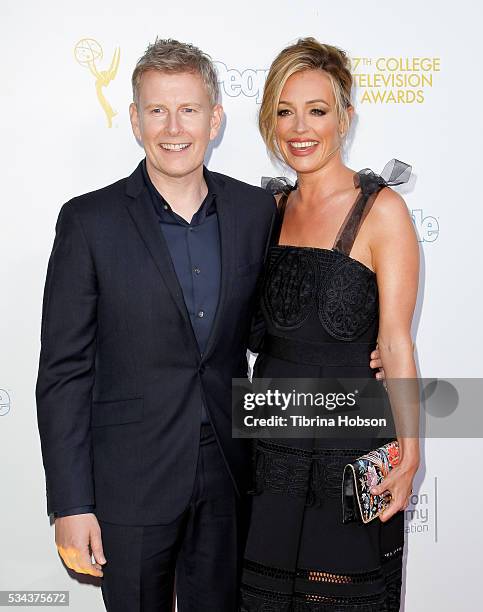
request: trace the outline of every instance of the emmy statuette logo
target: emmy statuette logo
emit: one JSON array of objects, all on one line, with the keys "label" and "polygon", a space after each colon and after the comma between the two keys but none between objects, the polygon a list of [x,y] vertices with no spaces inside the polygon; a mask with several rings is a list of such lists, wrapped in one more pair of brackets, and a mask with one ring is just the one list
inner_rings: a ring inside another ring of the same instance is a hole
[{"label": "emmy statuette logo", "polygon": [[104,90],[116,76],[118,70],[120,58],[120,49],[116,47],[110,66],[108,70],[100,70],[97,64],[103,60],[103,51],[101,45],[94,39],[85,38],[80,40],[75,46],[74,51],[74,55],[76,60],[80,65],[89,69],[90,73],[94,76],[96,92],[98,100],[106,115],[108,127],[112,128],[112,119],[117,113],[111,106],[104,94]]},{"label": "emmy statuette logo", "polygon": [[4,416],[10,411],[11,403],[10,397],[7,391],[3,389],[0,389],[0,416]]}]

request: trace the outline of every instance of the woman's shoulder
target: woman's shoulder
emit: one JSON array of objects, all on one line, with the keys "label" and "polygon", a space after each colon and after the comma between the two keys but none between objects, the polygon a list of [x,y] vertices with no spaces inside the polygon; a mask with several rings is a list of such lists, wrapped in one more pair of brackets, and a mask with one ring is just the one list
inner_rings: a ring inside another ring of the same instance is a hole
[{"label": "woman's shoulder", "polygon": [[389,230],[389,228],[407,221],[410,216],[409,210],[403,197],[397,192],[389,186],[385,186],[379,192],[372,206],[370,215],[372,219],[372,223],[380,226],[382,231]]},{"label": "woman's shoulder", "polygon": [[390,186],[383,186],[378,193],[373,206],[375,208],[381,212],[381,214],[395,212],[406,207],[406,203],[402,195],[395,190]]}]

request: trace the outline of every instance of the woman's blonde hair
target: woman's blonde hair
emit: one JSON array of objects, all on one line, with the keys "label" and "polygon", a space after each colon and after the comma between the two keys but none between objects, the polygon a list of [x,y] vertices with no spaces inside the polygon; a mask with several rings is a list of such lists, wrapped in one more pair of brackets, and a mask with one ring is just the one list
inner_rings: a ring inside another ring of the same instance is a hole
[{"label": "woman's blonde hair", "polygon": [[343,135],[348,132],[350,119],[348,110],[351,106],[352,75],[350,69],[350,60],[345,51],[327,44],[322,44],[312,37],[306,37],[283,49],[274,60],[270,68],[266,81],[258,119],[260,132],[269,152],[279,159],[283,160],[276,141],[277,110],[282,90],[289,77],[298,72],[316,69],[323,70],[328,76],[332,84],[335,101],[335,108],[340,124],[340,128]]}]

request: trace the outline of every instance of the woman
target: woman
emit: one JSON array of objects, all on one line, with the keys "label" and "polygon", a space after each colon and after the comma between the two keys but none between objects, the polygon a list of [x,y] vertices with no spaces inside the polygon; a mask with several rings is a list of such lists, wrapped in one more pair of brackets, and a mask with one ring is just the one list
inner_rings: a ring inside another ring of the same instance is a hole
[{"label": "woman", "polygon": [[[367,358],[377,343],[387,379],[416,378],[410,329],[417,291],[418,273],[418,244],[405,201],[387,186],[389,182],[369,171],[354,172],[343,164],[341,150],[354,111],[350,99],[352,80],[346,53],[307,37],[281,51],[269,70],[259,117],[260,131],[269,151],[297,172],[297,185],[278,197],[279,220],[268,256],[261,294],[262,327],[255,325],[251,349],[259,354],[253,375],[268,378],[303,378],[372,377]],[[404,515],[419,462],[418,439],[398,437],[401,461],[372,493],[391,492],[391,503],[382,515],[367,524],[360,522],[342,523],[341,488],[343,466],[389,440],[310,439],[258,440],[256,446],[255,491],[249,535],[245,556],[241,601],[241,611],[392,611],[399,610],[404,536]]]}]

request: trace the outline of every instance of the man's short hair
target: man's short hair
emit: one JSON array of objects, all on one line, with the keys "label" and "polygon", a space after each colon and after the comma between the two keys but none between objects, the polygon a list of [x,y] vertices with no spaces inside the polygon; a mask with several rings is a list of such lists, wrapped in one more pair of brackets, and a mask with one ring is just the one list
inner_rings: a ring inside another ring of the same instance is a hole
[{"label": "man's short hair", "polygon": [[160,39],[156,38],[155,42],[148,46],[143,56],[138,60],[132,76],[133,99],[137,106],[139,99],[139,87],[141,78],[144,73],[151,70],[156,70],[167,73],[199,73],[206,87],[212,106],[216,105],[220,97],[220,92],[217,73],[211,57],[192,44],[183,43],[173,39]]}]

